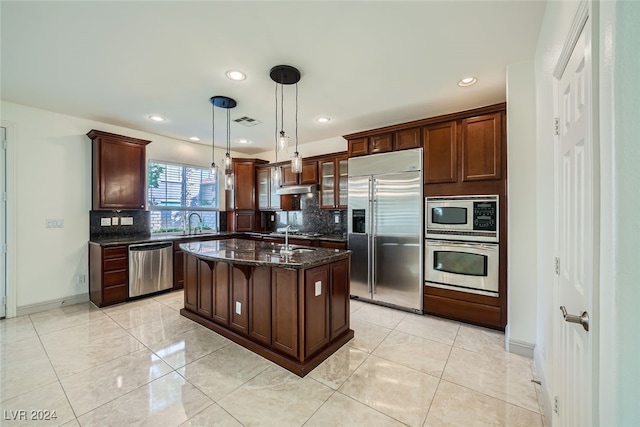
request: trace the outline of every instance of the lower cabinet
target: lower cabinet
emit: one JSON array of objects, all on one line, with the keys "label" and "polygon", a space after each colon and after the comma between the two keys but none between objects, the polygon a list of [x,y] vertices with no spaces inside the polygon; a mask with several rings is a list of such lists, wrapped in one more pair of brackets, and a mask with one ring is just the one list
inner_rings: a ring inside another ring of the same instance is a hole
[{"label": "lower cabinet", "polygon": [[[184,273],[185,285],[185,308],[182,312],[185,316],[198,322],[300,375],[306,374],[311,368],[306,363],[312,363],[314,368],[354,334],[349,328],[349,257],[303,270],[271,266],[250,266],[203,260],[185,253]],[[264,352],[257,351],[260,347]]]},{"label": "lower cabinet", "polygon": [[90,299],[96,306],[101,307],[118,303],[125,302],[128,298],[128,246],[124,245],[107,247],[102,247],[99,245],[89,243],[89,293]]}]

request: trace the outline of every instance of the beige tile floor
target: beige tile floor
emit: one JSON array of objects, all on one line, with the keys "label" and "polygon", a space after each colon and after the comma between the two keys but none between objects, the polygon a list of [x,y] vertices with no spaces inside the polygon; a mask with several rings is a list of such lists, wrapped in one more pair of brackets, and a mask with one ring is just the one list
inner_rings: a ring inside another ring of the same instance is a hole
[{"label": "beige tile floor", "polygon": [[[99,426],[145,425],[152,426],[430,426],[519,426],[534,427],[543,425],[531,360],[505,352],[503,333],[437,318],[412,314],[351,300],[351,324],[356,337],[303,379],[179,315],[183,296],[180,291],[103,309],[87,303],[0,321],[0,426],[36,425]],[[44,417],[48,411],[56,415],[55,420],[31,420],[32,415]]]}]

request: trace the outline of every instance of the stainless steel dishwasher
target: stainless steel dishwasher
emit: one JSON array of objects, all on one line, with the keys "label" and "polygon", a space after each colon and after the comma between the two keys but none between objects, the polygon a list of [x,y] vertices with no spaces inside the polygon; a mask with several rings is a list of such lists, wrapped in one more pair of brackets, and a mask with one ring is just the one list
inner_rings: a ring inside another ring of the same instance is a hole
[{"label": "stainless steel dishwasher", "polygon": [[129,245],[129,298],[144,295],[171,288],[173,287],[173,243],[169,242],[161,242],[157,243]]}]

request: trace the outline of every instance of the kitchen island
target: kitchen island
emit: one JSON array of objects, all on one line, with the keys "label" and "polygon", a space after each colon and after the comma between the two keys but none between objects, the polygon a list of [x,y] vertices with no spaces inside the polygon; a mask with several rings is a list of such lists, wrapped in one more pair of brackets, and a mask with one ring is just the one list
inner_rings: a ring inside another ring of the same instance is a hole
[{"label": "kitchen island", "polygon": [[281,254],[282,245],[243,239],[181,243],[180,248],[184,253],[184,308],[180,311],[182,315],[222,335],[300,376],[304,376],[352,338],[354,333],[349,324],[349,285],[350,251],[322,248],[294,246],[291,254]]}]

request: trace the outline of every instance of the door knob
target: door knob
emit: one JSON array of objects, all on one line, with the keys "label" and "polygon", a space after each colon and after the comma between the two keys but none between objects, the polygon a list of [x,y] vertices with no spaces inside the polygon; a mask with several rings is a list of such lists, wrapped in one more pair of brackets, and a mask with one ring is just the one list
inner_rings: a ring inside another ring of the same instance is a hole
[{"label": "door knob", "polygon": [[588,312],[584,311],[580,316],[576,315],[572,315],[568,314],[565,306],[561,306],[560,309],[562,312],[565,321],[571,323],[577,323],[582,325],[585,331],[589,331],[589,317]]}]

